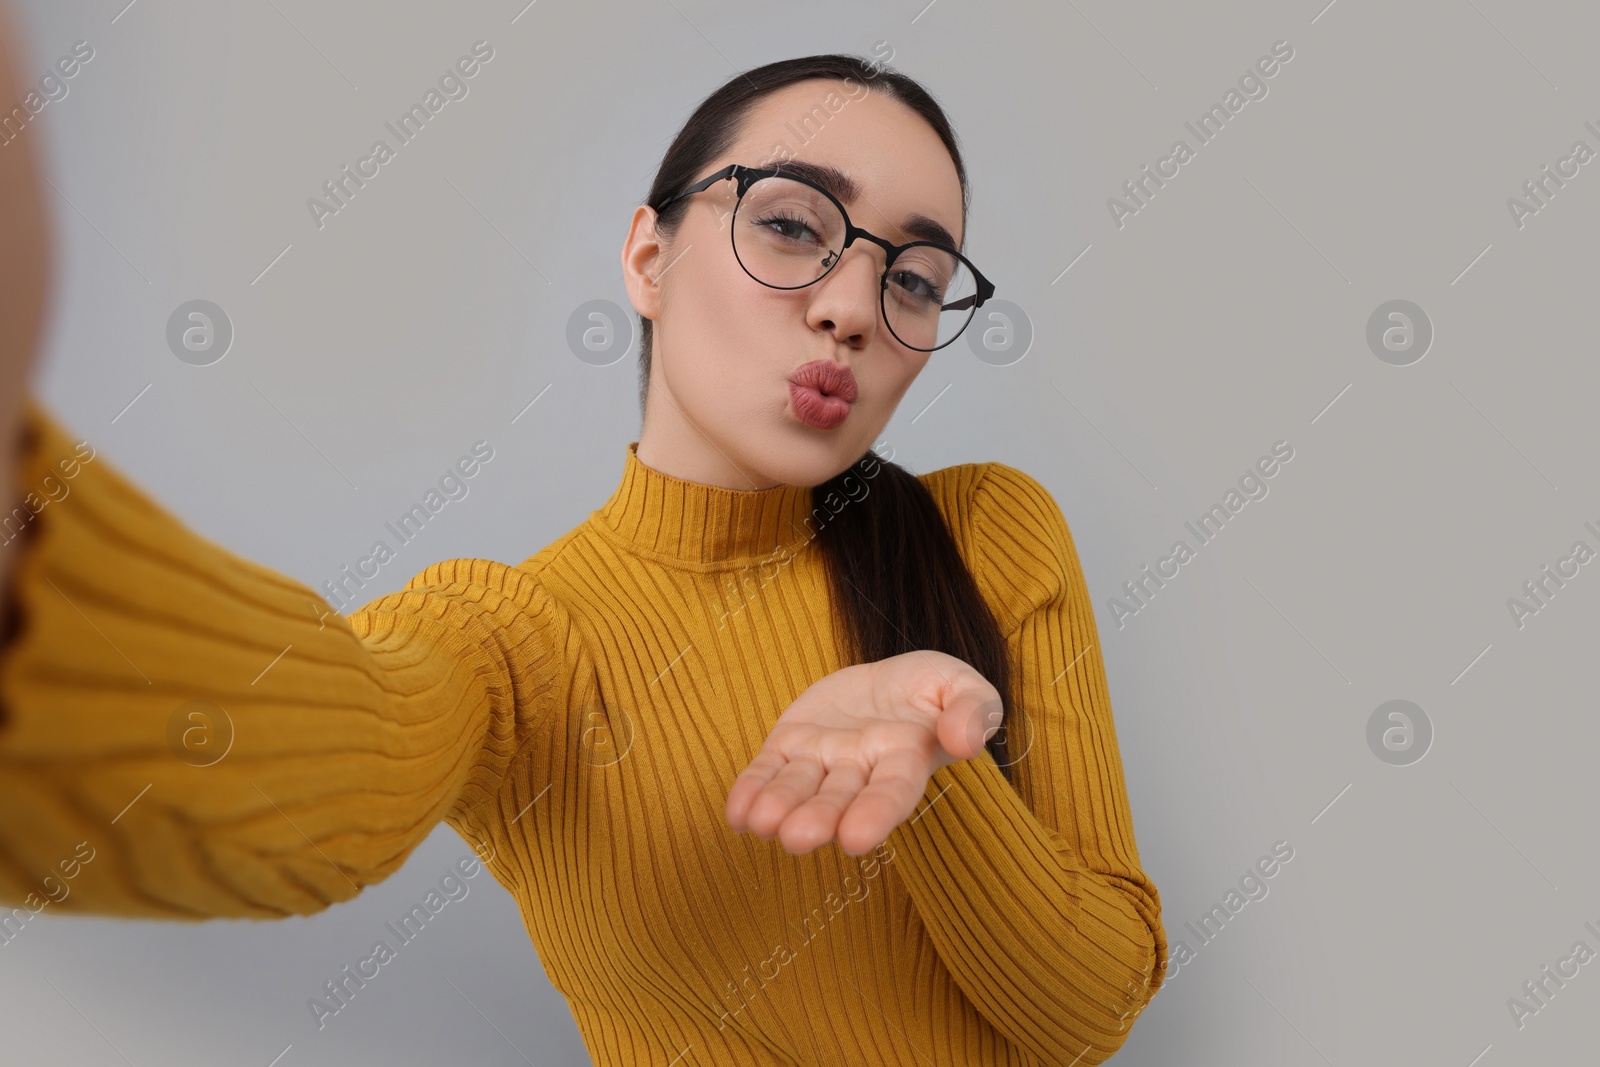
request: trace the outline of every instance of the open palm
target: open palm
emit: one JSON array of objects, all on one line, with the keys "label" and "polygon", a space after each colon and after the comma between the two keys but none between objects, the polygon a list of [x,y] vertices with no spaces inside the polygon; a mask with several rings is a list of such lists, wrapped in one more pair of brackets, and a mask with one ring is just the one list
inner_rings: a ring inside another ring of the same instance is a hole
[{"label": "open palm", "polygon": [[767,841],[776,837],[789,852],[802,855],[836,838],[846,854],[861,855],[877,846],[917,808],[932,772],[955,761],[977,756],[1000,722],[1001,702],[998,690],[967,662],[942,652],[920,650],[831,672],[802,692],[778,719],[758,755],[734,781],[726,806],[727,821],[737,833],[748,829]]}]

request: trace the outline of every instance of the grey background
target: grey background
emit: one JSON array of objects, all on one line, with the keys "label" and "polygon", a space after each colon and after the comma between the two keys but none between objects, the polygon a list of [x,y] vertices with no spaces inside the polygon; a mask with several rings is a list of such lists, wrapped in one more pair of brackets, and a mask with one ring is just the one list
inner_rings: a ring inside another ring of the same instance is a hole
[{"label": "grey background", "polygon": [[[638,425],[634,354],[599,368],[565,345],[568,314],[593,298],[627,307],[616,256],[664,147],[696,102],[735,70],[818,50],[887,54],[942,99],[963,139],[975,192],[968,251],[1032,323],[1032,348],[1008,367],[980,360],[962,343],[936,354],[883,435],[913,470],[1000,459],[1041,478],[1065,510],[1093,593],[1141,854],[1162,895],[1167,935],[1196,951],[1136,1023],[1118,1064],[1549,1064],[1593,1054],[1600,964],[1589,965],[1519,1030],[1505,1002],[1600,923],[1600,866],[1593,840],[1598,565],[1589,565],[1520,629],[1505,602],[1600,521],[1600,485],[1593,468],[1595,242],[1600,163],[1591,163],[1520,229],[1505,202],[1600,122],[1594,5],[1497,1],[1173,4],[842,4],[465,2],[442,5],[30,1],[21,6],[25,78],[86,38],[96,55],[24,133],[45,145],[61,263],[40,391],[74,430],[207,537],[316,586],[353,560],[475,440],[489,439],[496,458],[380,577],[378,593],[451,555],[519,561],[582,520],[613,488]],[[185,925],[49,918],[0,951],[0,1011],[15,1062],[103,1064],[587,1063],[563,999],[548,985],[508,895],[485,877],[320,1033],[304,1003],[469,848],[443,827],[386,883],[311,919]],[[321,231],[304,204],[481,37],[496,58]],[[1109,602],[1281,439],[1295,458],[1123,628]],[[1295,56],[1137,215],[1114,224],[1106,200],[1161,155],[1279,39]],[[222,305],[236,330],[231,352],[208,368],[175,359],[163,337],[171,310],[197,297]],[[1392,299],[1412,300],[1430,315],[1435,338],[1421,362],[1392,367],[1367,348],[1368,315]],[[1368,717],[1392,698],[1416,702],[1435,732],[1426,759],[1394,767],[1367,747]],[[1185,930],[1281,839],[1296,855],[1208,946]]]}]

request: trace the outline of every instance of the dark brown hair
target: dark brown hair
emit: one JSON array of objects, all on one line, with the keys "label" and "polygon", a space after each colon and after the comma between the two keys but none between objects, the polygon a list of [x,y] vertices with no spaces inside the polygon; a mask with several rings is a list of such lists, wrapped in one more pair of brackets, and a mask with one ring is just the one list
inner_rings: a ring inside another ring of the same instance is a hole
[{"label": "dark brown hair", "polygon": [[[909,471],[870,450],[848,468],[812,489],[812,513],[848,662],[871,662],[919,649],[937,650],[966,661],[994,685],[1002,697],[1002,726],[985,745],[1009,781],[1011,777],[1006,741],[1013,708],[1006,642],[928,489]],[[939,105],[916,81],[878,62],[843,54],[822,54],[779,61],[734,75],[700,104],[666,151],[645,202],[653,207],[704,176],[702,172],[735,141],[747,114],[765,95],[810,78],[872,84],[927,122],[945,144],[961,182],[963,223],[971,194],[954,131]],[[648,394],[652,347],[652,321],[641,317],[640,398],[642,411]],[[657,229],[667,239],[675,231],[690,200],[683,197],[658,212]],[[749,160],[746,165],[782,165],[770,160]],[[844,502],[836,509],[823,505],[832,499]]]}]

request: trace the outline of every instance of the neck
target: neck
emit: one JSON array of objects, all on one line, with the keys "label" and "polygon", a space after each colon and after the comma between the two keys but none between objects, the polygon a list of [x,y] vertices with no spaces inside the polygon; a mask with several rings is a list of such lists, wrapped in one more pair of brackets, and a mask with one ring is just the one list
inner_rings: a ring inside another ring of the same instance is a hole
[{"label": "neck", "polygon": [[655,559],[699,568],[735,563],[747,563],[786,549],[795,553],[813,537],[811,487],[781,483],[761,489],[736,489],[676,476],[646,464],[639,455],[643,442],[628,443],[622,477],[610,498],[590,516],[619,547]]},{"label": "neck", "polygon": [[636,450],[639,461],[651,469],[681,480],[722,488],[740,490],[762,490],[772,488],[782,483],[740,465],[706,433],[693,424],[666,387],[656,380],[656,370],[653,366],[649,386],[653,402],[646,405],[645,415]]}]

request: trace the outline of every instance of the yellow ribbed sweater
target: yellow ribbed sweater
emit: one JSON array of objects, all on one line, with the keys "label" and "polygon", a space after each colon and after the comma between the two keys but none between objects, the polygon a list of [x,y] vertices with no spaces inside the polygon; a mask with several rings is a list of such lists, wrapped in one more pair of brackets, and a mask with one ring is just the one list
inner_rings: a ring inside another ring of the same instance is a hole
[{"label": "yellow ribbed sweater", "polygon": [[[23,522],[13,580],[14,632],[0,656],[0,920],[24,921],[84,841],[95,856],[52,912],[192,919],[313,914],[392,874],[442,819],[471,843],[516,901],[549,979],[564,994],[596,1065],[1058,1065],[1098,1063],[1120,1048],[1136,1016],[1161,985],[1168,954],[1157,889],[1140,867],[1091,605],[1068,526],[1051,495],[1032,477],[1000,462],[960,464],[918,476],[932,493],[1006,636],[1014,665],[1016,789],[987,753],[936,771],[917,812],[875,852],[851,858],[832,843],[800,857],[725,823],[726,793],[789,703],[812,682],[841,667],[818,546],[808,487],[737,491],[680,480],[644,466],[629,443],[615,492],[579,526],[516,566],[476,558],[441,561],[345,617],[305,584],[233,554],[182,525],[101,456],[67,469],[76,442],[39,402],[30,399],[17,493],[37,492],[49,473],[71,490]],[[231,748],[205,766],[206,720],[174,714],[192,700],[220,706],[232,726]]]}]

